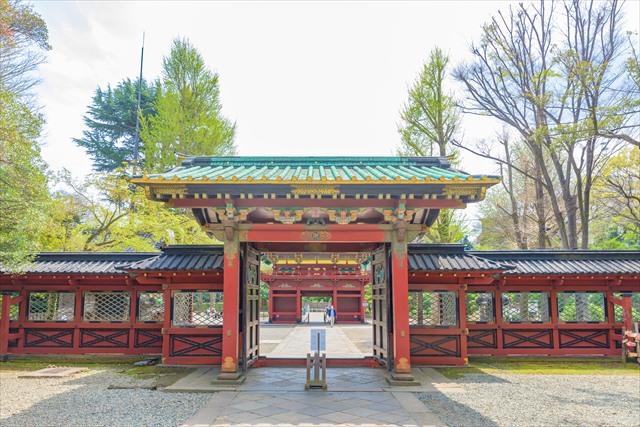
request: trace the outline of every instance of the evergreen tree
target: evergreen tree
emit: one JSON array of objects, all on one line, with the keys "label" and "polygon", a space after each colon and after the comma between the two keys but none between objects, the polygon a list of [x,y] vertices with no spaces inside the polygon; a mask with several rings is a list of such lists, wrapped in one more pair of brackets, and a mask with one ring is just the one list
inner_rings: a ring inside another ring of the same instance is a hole
[{"label": "evergreen tree", "polygon": [[141,89],[141,96],[140,113],[142,121],[146,120],[156,114],[155,105],[160,89],[158,81],[150,84],[143,79],[141,85],[128,79],[122,80],[114,89],[108,84],[106,90],[97,88],[84,120],[87,129],[83,133],[83,137],[74,139],[75,143],[84,148],[93,161],[93,170],[100,172],[110,172],[133,160],[135,147],[136,117],[138,113],[138,90]]}]

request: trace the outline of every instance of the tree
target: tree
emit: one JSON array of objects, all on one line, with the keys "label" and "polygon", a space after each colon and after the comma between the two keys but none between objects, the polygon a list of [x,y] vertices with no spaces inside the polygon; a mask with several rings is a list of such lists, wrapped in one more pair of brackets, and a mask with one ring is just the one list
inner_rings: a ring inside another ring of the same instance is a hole
[{"label": "tree", "polygon": [[208,70],[200,53],[185,39],[174,39],[170,54],[163,61],[163,70],[162,91],[156,102],[157,115],[150,118],[149,123],[143,123],[141,136],[144,143],[144,153],[146,169],[152,171],[159,171],[174,166],[176,161],[176,153],[191,155],[234,155],[236,150],[234,143],[235,125],[222,116],[219,98],[219,88],[218,75]]},{"label": "tree", "polygon": [[48,40],[48,32],[47,27],[40,15],[33,11],[33,7],[18,0],[0,0],[0,89],[8,91],[13,94],[25,97],[22,102],[31,107],[32,101],[30,91],[40,80],[31,73],[46,60],[45,52],[51,49]]},{"label": "tree", "polygon": [[409,99],[402,109],[401,114],[402,123],[397,127],[402,139],[402,144],[398,154],[405,155],[434,156],[434,148],[437,148],[437,155],[444,156],[452,154],[448,148],[449,143],[459,129],[460,123],[460,112],[452,93],[446,93],[444,88],[449,58],[437,47],[431,51],[428,62],[424,64],[420,75],[409,90]]},{"label": "tree", "polygon": [[109,173],[95,174],[86,178],[83,182],[77,182],[66,172],[59,175],[60,181],[66,185],[67,191],[56,193],[55,198],[60,204],[70,207],[60,217],[57,227],[52,227],[49,238],[50,250],[93,251],[149,251],[158,250],[156,245],[183,244],[210,244],[211,240],[192,217],[182,209],[172,209],[147,199],[143,188],[130,185],[126,173],[122,169]]},{"label": "tree", "polygon": [[[449,63],[449,58],[437,46],[430,53],[428,62],[424,64],[419,76],[409,91],[409,99],[404,105],[400,114],[402,122],[397,127],[402,139],[398,154],[402,156],[431,156],[435,155],[455,157],[456,153],[451,151],[449,143],[459,129],[460,123],[460,111],[452,94],[445,91],[444,85],[447,75],[447,67]],[[442,210],[439,214],[438,218],[425,236],[427,240],[440,243],[448,243],[460,241],[466,233],[462,220],[451,210]]]},{"label": "tree", "polygon": [[[525,144],[514,137],[506,125],[496,136],[494,140],[486,142],[482,141],[477,144],[485,151],[489,151],[491,147],[497,147],[496,154],[503,161],[498,163],[500,174],[503,178],[501,185],[491,188],[484,201],[479,207],[479,215],[482,226],[482,230],[476,241],[481,247],[491,249],[515,249],[526,250],[537,246],[530,236],[536,236],[539,223],[550,224],[553,213],[548,209],[549,204],[547,196],[543,194],[544,200],[542,204],[548,208],[544,212],[545,217],[540,221],[538,217],[539,211],[535,183],[531,176],[535,169],[535,165]],[[557,229],[547,228],[544,234],[546,247],[557,247]]]},{"label": "tree", "polygon": [[[620,72],[622,46],[620,28],[621,11],[617,1],[598,3],[574,0],[564,2],[564,14],[553,13],[555,5],[541,1],[538,6],[521,4],[510,8],[507,14],[500,12],[484,27],[481,44],[472,46],[474,62],[457,67],[454,76],[465,85],[468,93],[467,112],[493,116],[518,132],[534,164],[534,170],[526,174],[534,182],[536,196],[537,246],[542,249],[548,244],[547,230],[556,228],[564,248],[588,247],[592,189],[599,172],[610,158],[621,146],[620,140],[600,137],[599,128],[622,129],[630,118],[621,118],[610,112],[620,102],[625,92]],[[507,161],[489,149],[474,149],[457,142],[462,147],[503,164]],[[547,224],[547,202],[553,213],[553,227]]]},{"label": "tree", "polygon": [[46,167],[41,158],[37,139],[41,133],[44,121],[41,115],[34,113],[22,103],[16,95],[4,90],[0,90],[0,253],[0,262],[5,270],[19,269],[29,257],[29,255],[41,248],[39,239],[48,215],[49,202],[46,173]]},{"label": "tree", "polygon": [[621,249],[640,248],[640,166],[640,148],[633,146],[628,146],[611,159],[602,172],[602,180],[598,181],[594,189],[595,199],[593,216],[594,227],[593,246],[602,249]]},{"label": "tree", "polygon": [[[131,163],[134,159],[136,128],[136,116],[140,114],[142,122],[156,114],[155,106],[160,88],[159,81],[149,84],[143,78],[141,86],[138,81],[134,82],[127,78],[118,83],[113,90],[109,84],[105,90],[97,88],[83,120],[87,129],[83,131],[83,137],[72,139],[76,144],[84,148],[92,160],[94,170],[100,172],[110,172],[122,167],[123,163]],[[138,90],[141,90],[141,101],[138,113]]]}]

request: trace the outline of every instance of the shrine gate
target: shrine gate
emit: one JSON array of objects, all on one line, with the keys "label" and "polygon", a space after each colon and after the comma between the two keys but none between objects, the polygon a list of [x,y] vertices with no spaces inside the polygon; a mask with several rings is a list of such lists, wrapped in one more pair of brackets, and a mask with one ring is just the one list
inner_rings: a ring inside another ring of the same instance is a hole
[{"label": "shrine gate", "polygon": [[[393,368],[395,375],[410,377],[411,369],[408,299],[408,271],[407,244],[431,226],[442,208],[456,209],[484,199],[487,188],[499,182],[499,176],[475,176],[453,169],[446,158],[354,157],[192,157],[184,160],[181,166],[165,173],[136,178],[132,182],[145,188],[148,197],[172,207],[191,208],[201,225],[224,243],[224,316],[222,340],[222,379],[235,379],[258,358],[259,293],[259,270],[260,252],[373,252],[373,290],[374,358]],[[236,315],[240,307],[243,315]]]},{"label": "shrine gate", "polygon": [[[499,182],[499,177],[469,175],[454,169],[445,158],[231,157],[197,157],[184,159],[183,165],[165,173],[134,178],[133,183],[144,187],[148,197],[172,207],[191,209],[202,226],[224,244],[216,246],[170,246],[158,253],[40,254],[22,275],[0,274],[0,355],[48,353],[69,354],[161,354],[165,364],[221,364],[220,380],[234,380],[259,359],[260,281],[270,284],[273,322],[301,321],[300,300],[305,294],[330,295],[338,309],[339,321],[362,321],[363,286],[371,284],[373,360],[391,370],[394,378],[411,381],[411,365],[465,364],[469,354],[503,355],[512,354],[620,354],[620,328],[640,319],[640,258],[635,251],[573,251],[466,251],[460,245],[408,245],[433,224],[441,208],[456,209],[483,200],[487,188]],[[272,272],[261,275],[260,263],[267,260],[274,266]]]}]

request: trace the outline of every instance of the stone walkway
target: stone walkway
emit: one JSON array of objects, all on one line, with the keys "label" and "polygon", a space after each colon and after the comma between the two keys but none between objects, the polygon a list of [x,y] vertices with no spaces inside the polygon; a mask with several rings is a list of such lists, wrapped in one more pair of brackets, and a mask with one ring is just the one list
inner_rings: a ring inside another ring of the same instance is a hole
[{"label": "stone walkway", "polygon": [[323,313],[312,312],[311,317],[311,322],[292,325],[282,325],[260,324],[260,342],[261,346],[260,353],[263,356],[277,358],[301,358],[306,359],[306,355],[310,350],[311,329],[322,329],[326,331],[327,357],[332,359],[351,358],[363,358],[372,355],[372,327],[371,323],[359,324],[337,324],[333,327],[323,322]]},{"label": "stone walkway", "polygon": [[[204,427],[221,425],[259,427],[311,426],[315,427],[332,426],[401,426],[406,427],[429,426],[443,426],[442,422],[417,398],[415,393],[432,393],[442,391],[464,392],[461,387],[429,368],[415,368],[412,372],[416,379],[417,386],[390,386],[387,380],[389,373],[385,368],[327,368],[327,380],[328,390],[305,390],[306,369],[301,367],[280,367],[250,368],[243,384],[227,385],[213,382],[219,373],[219,366],[205,366],[163,390],[170,392],[215,392],[210,401],[185,423],[183,427]],[[260,325],[261,343],[268,344],[261,348],[261,355],[281,359],[291,358],[304,359],[310,350],[311,329],[326,329],[327,357],[332,359],[349,358],[363,358],[371,355],[372,324],[354,325],[336,325],[332,328],[322,322],[322,313],[313,313],[312,322],[296,325],[284,330],[282,326]]]},{"label": "stone walkway", "polygon": [[[270,352],[263,355],[268,357],[281,358],[305,358],[310,349],[311,329],[321,329],[326,331],[327,352],[327,357],[334,358],[364,358],[367,354],[361,352],[358,348],[348,337],[337,324],[333,328],[322,325],[316,325],[298,325]],[[364,332],[372,335],[371,329],[372,325],[363,325],[361,328]],[[263,330],[267,330],[266,326]]]},{"label": "stone walkway", "polygon": [[239,426],[359,426],[442,426],[442,422],[413,394],[419,392],[455,391],[464,392],[461,387],[429,368],[416,368],[413,373],[422,385],[415,387],[390,387],[386,381],[388,373],[385,369],[359,368],[327,368],[328,391],[304,391],[306,372],[304,368],[260,368],[250,369],[243,384],[236,386],[221,386],[211,384],[219,369],[215,367],[204,367],[164,391],[218,391],[204,407],[185,423],[183,427],[198,427],[222,425]]}]

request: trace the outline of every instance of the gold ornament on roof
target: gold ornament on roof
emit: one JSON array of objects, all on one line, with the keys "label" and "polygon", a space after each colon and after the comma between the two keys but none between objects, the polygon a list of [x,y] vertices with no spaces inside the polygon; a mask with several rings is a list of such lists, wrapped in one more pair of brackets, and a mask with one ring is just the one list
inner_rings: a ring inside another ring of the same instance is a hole
[{"label": "gold ornament on roof", "polygon": [[292,184],[292,189],[291,193],[295,195],[336,195],[340,194],[339,186],[317,185],[306,185]]}]

